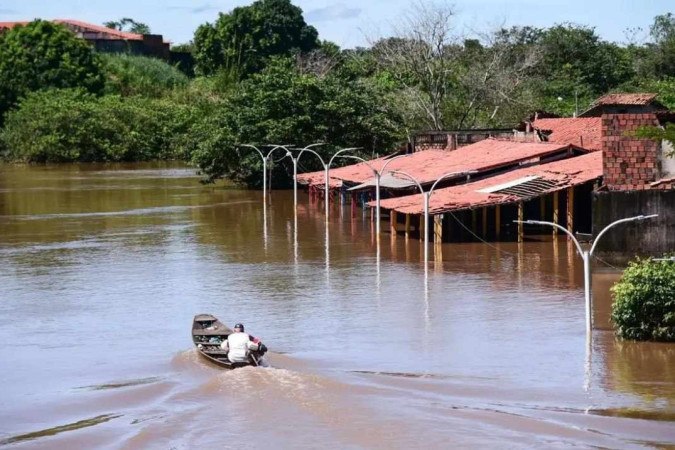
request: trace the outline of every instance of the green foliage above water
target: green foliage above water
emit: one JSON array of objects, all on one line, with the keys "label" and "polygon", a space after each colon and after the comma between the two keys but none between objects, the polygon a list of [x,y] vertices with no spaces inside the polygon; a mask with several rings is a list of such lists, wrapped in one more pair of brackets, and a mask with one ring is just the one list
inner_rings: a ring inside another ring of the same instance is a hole
[{"label": "green foliage above water", "polygon": [[[362,147],[361,156],[390,153],[418,130],[497,127],[511,127],[538,109],[569,116],[576,110],[583,111],[594,98],[613,90],[657,92],[662,103],[675,108],[675,89],[672,76],[675,58],[675,18],[670,14],[657,16],[649,30],[650,41],[626,46],[602,40],[591,26],[561,24],[545,29],[523,26],[458,39],[454,11],[422,6],[412,20],[397,18],[397,34],[375,42],[371,47],[343,50],[329,42],[319,40],[316,30],[305,22],[302,11],[288,0],[259,0],[221,15],[196,30],[194,40],[183,48],[195,56],[200,77],[188,78],[166,62],[141,56],[99,54],[63,26],[39,21],[0,34],[0,114],[14,108],[6,117],[8,126],[0,132],[0,154],[13,161],[105,161],[183,158],[198,166],[208,182],[224,177],[253,186],[261,184],[261,161],[256,154],[238,149],[237,144],[291,143],[301,145],[320,141],[329,144],[319,150],[325,157],[339,147]],[[277,166],[274,180],[289,182],[290,170],[287,160]],[[660,130],[647,130],[649,137],[671,139],[673,126]],[[314,158],[302,158],[301,171],[319,168]],[[123,29],[136,23],[126,19],[109,25]]]},{"label": "green foliage above water", "polygon": [[36,20],[24,26],[19,26],[0,34],[0,116],[15,104],[20,97],[32,91],[48,88],[82,88],[90,92],[99,93],[103,87],[103,77],[98,57],[88,43],[78,38],[64,26],[41,20]]},{"label": "green foliage above water", "polygon": [[618,335],[624,339],[637,340],[649,340],[675,342],[675,262],[665,261],[656,261],[649,259],[633,261],[624,272],[622,278],[612,289],[614,301],[612,307],[612,320],[616,326]]},{"label": "green foliage above water", "polygon": [[12,161],[33,162],[141,161],[155,159],[185,158],[185,135],[193,122],[192,110],[186,106],[173,103],[167,100],[138,97],[124,99],[118,96],[97,97],[80,89],[51,89],[28,94],[16,110],[11,111],[6,118],[5,127],[0,134],[0,138],[5,148],[5,158]]},{"label": "green foliage above water", "polygon": [[176,68],[159,59],[125,54],[101,54],[105,76],[105,87],[104,92],[108,94],[116,94],[124,96],[140,95],[150,97],[161,97],[175,89],[185,87],[188,82],[188,77]]},{"label": "green foliage above water", "polygon": [[[193,159],[210,181],[223,177],[251,184],[260,179],[261,167],[260,156],[251,151],[241,151],[234,147],[233,143],[289,143],[300,145],[323,142],[331,145],[317,150],[324,153],[325,160],[337,147],[361,147],[361,156],[371,157],[375,152],[388,153],[402,138],[403,124],[401,118],[389,108],[385,90],[366,80],[345,78],[334,74],[323,77],[300,73],[290,59],[275,59],[261,72],[242,82],[223,107],[207,118],[202,126],[211,131],[203,133],[204,138],[197,143]],[[313,156],[303,161],[303,169],[318,168]]]}]

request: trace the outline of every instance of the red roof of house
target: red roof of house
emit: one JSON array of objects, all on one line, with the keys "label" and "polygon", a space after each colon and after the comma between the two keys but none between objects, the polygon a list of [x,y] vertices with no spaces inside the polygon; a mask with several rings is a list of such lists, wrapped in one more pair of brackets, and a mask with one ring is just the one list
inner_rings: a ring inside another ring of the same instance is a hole
[{"label": "red roof of house", "polygon": [[[442,150],[428,150],[417,152],[395,160],[386,167],[387,171],[397,170],[406,172],[423,184],[432,183],[440,177],[450,172],[463,172],[474,171],[483,172],[506,167],[526,162],[537,162],[540,158],[560,152],[570,148],[568,144],[545,143],[528,143],[487,139],[482,141],[450,151]],[[373,177],[373,172],[364,162],[329,171],[330,178],[347,181],[353,183],[363,183]],[[298,175],[298,182],[310,184],[319,184],[324,182],[324,172],[320,171]],[[380,170],[386,158],[380,158],[369,162],[376,170]]]},{"label": "red roof of house", "polygon": [[120,31],[102,26],[70,19],[57,19],[53,22],[71,26],[71,28],[79,28],[81,32],[91,32],[102,33],[106,39],[119,40],[142,40],[144,35]]},{"label": "red roof of house", "polygon": [[[516,170],[470,183],[435,190],[430,199],[429,212],[435,214],[458,210],[475,208],[515,202],[543,195],[600,178],[603,173],[601,151],[549,163]],[[382,200],[381,207],[409,214],[423,214],[423,207],[420,195],[417,193],[412,195]],[[497,190],[507,190],[508,186],[523,186],[525,181],[536,181],[539,185],[535,188],[530,189],[533,193],[529,196],[516,195],[512,192],[479,192],[486,189]],[[370,206],[374,206],[374,202],[370,202]]]},{"label": "red roof of house", "polygon": [[[142,40],[144,35],[125,32],[109,28],[102,26],[70,19],[56,19],[51,22],[65,25],[72,30],[76,32],[100,33],[100,39],[119,40]],[[13,22],[0,22],[0,29],[10,29],[16,26],[31,23],[28,21],[15,21]]]},{"label": "red roof of house", "polygon": [[614,93],[602,96],[593,103],[593,106],[604,105],[645,105],[649,104],[655,100],[658,94],[652,93]]},{"label": "red roof of house", "polygon": [[572,144],[592,151],[601,150],[601,117],[589,117],[585,118],[547,118],[537,119],[531,124],[535,129],[546,132],[551,132],[548,136],[548,142],[563,144]]}]

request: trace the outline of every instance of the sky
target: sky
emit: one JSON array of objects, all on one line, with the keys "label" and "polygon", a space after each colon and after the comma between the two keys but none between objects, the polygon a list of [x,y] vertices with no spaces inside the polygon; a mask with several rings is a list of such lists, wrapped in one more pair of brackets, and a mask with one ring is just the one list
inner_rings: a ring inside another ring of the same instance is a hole
[{"label": "sky", "polygon": [[[675,11],[675,2],[671,0],[515,0],[511,1],[483,0],[461,0],[443,2],[455,7],[457,34],[465,35],[492,30],[501,26],[522,25],[545,27],[564,22],[593,26],[603,39],[622,43],[627,41],[642,42],[647,38],[647,31],[655,16]],[[196,28],[201,24],[216,21],[219,12],[227,12],[235,7],[250,4],[250,0],[12,0],[0,0],[0,21],[30,20],[35,18],[52,19],[74,19],[97,24],[126,17],[148,24],[153,32],[176,44],[190,41]],[[411,10],[412,0],[293,0],[294,4],[302,8],[306,21],[318,29],[320,38],[335,42],[343,48],[366,46],[376,38],[391,35],[397,19]],[[641,26],[644,31],[627,35],[625,30]]]}]

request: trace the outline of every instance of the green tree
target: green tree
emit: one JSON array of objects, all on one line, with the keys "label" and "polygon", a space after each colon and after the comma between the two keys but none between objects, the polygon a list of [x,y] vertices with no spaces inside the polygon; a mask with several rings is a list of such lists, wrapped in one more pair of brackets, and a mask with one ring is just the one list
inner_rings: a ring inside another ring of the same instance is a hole
[{"label": "green tree", "polygon": [[123,18],[118,21],[108,21],[104,23],[105,27],[121,31],[138,34],[150,34],[151,32],[150,27],[146,24],[141,22],[137,22],[130,18]]},{"label": "green tree", "polygon": [[112,94],[118,94],[124,96],[139,95],[158,98],[165,95],[174,89],[184,87],[188,82],[188,77],[176,68],[159,59],[125,54],[102,54],[103,70],[105,77],[105,93]]},{"label": "green tree", "polygon": [[650,41],[644,45],[632,45],[630,48],[634,62],[636,66],[639,77],[638,81],[643,81],[646,79],[660,80],[675,75],[675,15],[668,13],[667,14],[656,16],[649,30]]},{"label": "green tree", "polygon": [[81,87],[93,93],[99,93],[104,85],[99,60],[88,43],[78,38],[64,26],[41,20],[36,20],[24,26],[19,26],[0,34],[0,117],[22,96],[31,91],[52,87],[58,88]]},{"label": "green tree", "polygon": [[614,300],[612,307],[612,319],[617,328],[617,334],[625,339],[642,340],[675,341],[675,262],[660,262],[649,259],[632,262],[624,272],[621,279],[612,289]]},{"label": "green tree", "polygon": [[164,99],[154,99],[139,97],[124,98],[116,95],[97,97],[81,89],[51,89],[30,93],[20,102],[19,107],[8,113],[5,126],[0,135],[0,140],[5,148],[5,159],[24,162],[119,161],[137,161],[159,159],[188,158],[187,152],[190,147],[189,133],[196,117],[191,106]]},{"label": "green tree", "polygon": [[203,75],[212,75],[221,70],[234,72],[238,76],[243,76],[260,71],[270,57],[289,55],[300,52],[308,52],[319,47],[318,34],[315,28],[306,24],[301,9],[291,4],[290,0],[258,0],[249,6],[239,7],[226,14],[221,13],[215,23],[201,25],[196,31],[194,39],[195,57],[197,64],[197,72]]},{"label": "green tree", "polygon": [[544,105],[547,109],[569,115],[577,104],[581,111],[596,97],[632,79],[634,73],[629,51],[613,43],[602,41],[592,27],[580,26],[569,24],[561,24],[547,29],[541,36],[540,42],[543,52],[543,59],[539,73],[544,81],[540,86],[544,99]]},{"label": "green tree", "polygon": [[[349,80],[332,73],[324,77],[297,71],[291,59],[274,59],[260,74],[256,74],[241,83],[239,88],[225,104],[207,118],[208,126],[204,127],[213,130],[212,138],[198,144],[193,155],[193,162],[201,168],[208,181],[223,177],[251,185],[259,183],[261,170],[259,157],[251,152],[239,152],[233,143],[289,142],[299,144],[315,142],[325,142],[335,146],[318,149],[328,155],[337,147],[357,146],[362,147],[362,156],[371,157],[375,152],[386,153],[402,138],[402,123],[399,117],[389,109],[385,91],[367,80],[359,79]],[[313,169],[315,162],[309,158],[302,162],[306,169]],[[290,181],[286,172],[285,182]]]}]

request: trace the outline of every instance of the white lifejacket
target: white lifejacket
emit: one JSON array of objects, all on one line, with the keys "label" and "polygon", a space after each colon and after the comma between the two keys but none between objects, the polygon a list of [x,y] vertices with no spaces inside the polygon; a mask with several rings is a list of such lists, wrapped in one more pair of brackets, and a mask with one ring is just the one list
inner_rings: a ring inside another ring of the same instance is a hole
[{"label": "white lifejacket", "polygon": [[227,336],[229,337],[221,344],[221,348],[228,351],[228,359],[232,362],[249,362],[248,354],[252,350],[258,350],[258,344],[251,341],[249,335],[244,332],[234,332]]}]

